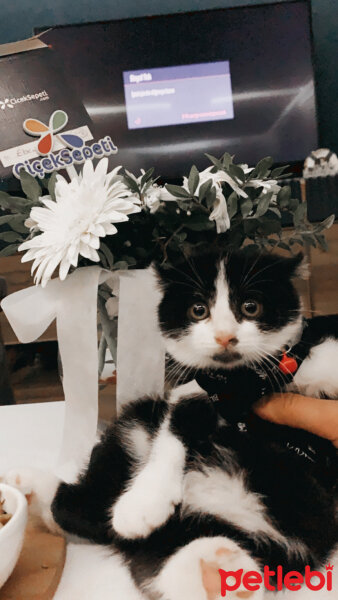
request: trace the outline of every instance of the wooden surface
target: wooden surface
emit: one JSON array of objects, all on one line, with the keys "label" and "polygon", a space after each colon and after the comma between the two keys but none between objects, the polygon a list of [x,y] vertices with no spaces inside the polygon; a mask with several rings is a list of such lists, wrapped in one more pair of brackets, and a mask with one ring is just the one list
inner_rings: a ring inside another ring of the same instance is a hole
[{"label": "wooden surface", "polygon": [[[33,263],[21,263],[21,255],[17,254],[13,256],[0,258],[0,276],[5,278],[8,286],[8,294],[33,285],[33,280],[30,273],[31,265]],[[3,312],[0,312],[0,326],[5,345],[16,344],[19,342]],[[56,327],[54,321],[43,334],[39,340],[47,341],[56,340]]]},{"label": "wooden surface", "polygon": [[329,247],[329,252],[324,252],[313,248],[310,250],[311,262],[311,278],[310,282],[311,306],[314,316],[317,314],[333,314],[338,313],[338,222],[325,232]]},{"label": "wooden surface", "polygon": [[29,523],[27,527],[23,548],[17,564],[12,574],[4,586],[0,589],[0,600],[52,600],[61,577],[64,565],[66,553],[66,546],[64,538],[52,534]]},{"label": "wooden surface", "polygon": [[8,294],[9,294],[34,284],[30,274],[31,264],[33,263],[21,263],[21,255],[17,254],[12,256],[0,258],[0,276],[5,278],[8,286]]}]

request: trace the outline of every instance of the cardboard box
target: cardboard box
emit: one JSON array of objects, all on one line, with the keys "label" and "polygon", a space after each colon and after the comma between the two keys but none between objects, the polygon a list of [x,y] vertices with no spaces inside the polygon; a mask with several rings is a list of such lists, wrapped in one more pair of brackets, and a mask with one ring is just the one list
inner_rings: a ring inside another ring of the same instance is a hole
[{"label": "cardboard box", "polygon": [[[76,133],[85,141],[92,139],[92,123],[81,101],[76,95],[66,80],[62,69],[52,49],[36,37],[22,42],[0,46],[0,181],[13,177],[13,166],[21,161],[34,159],[40,156],[37,147],[39,134],[31,135],[24,130],[23,123],[28,119],[37,120],[49,128],[51,117],[55,111],[64,111],[68,117],[61,133]],[[62,148],[62,144],[56,139],[57,143],[53,145],[53,151]]]}]

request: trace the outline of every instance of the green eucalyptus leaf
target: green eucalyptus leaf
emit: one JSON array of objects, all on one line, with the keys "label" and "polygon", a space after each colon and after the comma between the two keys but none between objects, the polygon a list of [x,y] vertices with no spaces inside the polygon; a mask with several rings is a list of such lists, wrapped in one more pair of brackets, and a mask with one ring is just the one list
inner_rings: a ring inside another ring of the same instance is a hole
[{"label": "green eucalyptus leaf", "polygon": [[218,159],[215,157],[207,153],[205,153],[205,155],[211,162],[213,164],[217,167],[218,170],[220,170],[224,167],[223,166],[222,160]]},{"label": "green eucalyptus leaf", "polygon": [[7,214],[1,217],[0,218],[0,225],[6,224],[10,222],[12,219],[17,217],[17,215],[9,214]]},{"label": "green eucalyptus leaf", "polygon": [[265,157],[258,162],[256,166],[253,170],[249,175],[249,179],[253,179],[256,178],[260,179],[265,177],[267,174],[274,161],[272,157]]},{"label": "green eucalyptus leaf", "polygon": [[29,174],[25,169],[20,169],[20,180],[22,189],[28,199],[29,199],[36,203],[39,201],[39,198],[42,194],[42,190],[36,178]]},{"label": "green eucalyptus leaf", "polygon": [[332,214],[323,221],[322,220],[321,224],[320,224],[323,228],[328,229],[334,224],[335,220],[335,214]]},{"label": "green eucalyptus leaf", "polygon": [[6,223],[10,226],[13,231],[26,234],[26,237],[29,233],[29,228],[27,228],[24,224],[25,217],[24,217],[20,215],[7,215],[5,216],[0,218],[0,224],[2,224]]},{"label": "green eucalyptus leaf", "polygon": [[0,232],[0,240],[2,240],[6,242],[14,242],[19,241],[19,242],[23,241],[22,238],[17,232],[13,231],[8,231],[4,232]]},{"label": "green eucalyptus leaf", "polygon": [[134,266],[138,263],[137,262],[136,260],[133,256],[127,255],[123,255],[121,258],[121,260],[127,263],[129,267]]},{"label": "green eucalyptus leaf", "polygon": [[304,223],[305,220],[307,215],[307,206],[306,202],[303,202],[299,204],[299,205],[296,209],[293,215],[293,218],[294,226],[297,227]]},{"label": "green eucalyptus leaf", "polygon": [[293,177],[293,173],[289,172],[284,174],[283,174],[278,177],[278,181],[285,179],[289,179]]},{"label": "green eucalyptus leaf", "polygon": [[11,205],[10,203],[11,197],[10,195],[3,191],[0,191],[0,207],[5,210],[10,209]]},{"label": "green eucalyptus leaf", "polygon": [[181,199],[177,198],[176,202],[178,207],[185,212],[190,209],[191,202],[187,199]]},{"label": "green eucalyptus leaf", "polygon": [[[110,267],[108,262],[104,254],[99,250],[98,249],[99,258],[100,256],[100,261],[102,264],[104,268],[109,269]],[[99,290],[100,295],[106,299],[105,294],[101,291],[103,290]]]},{"label": "green eucalyptus leaf", "polygon": [[324,251],[328,251],[328,245],[324,235],[320,234],[315,234],[315,237],[319,245]]},{"label": "green eucalyptus leaf", "polygon": [[300,200],[297,198],[290,198],[289,203],[288,209],[291,213],[295,212],[298,207],[300,204]]},{"label": "green eucalyptus leaf", "polygon": [[310,245],[315,248],[316,246],[316,240],[315,236],[310,234],[304,234],[306,233],[302,234],[303,239],[306,244]]},{"label": "green eucalyptus leaf", "polygon": [[284,165],[286,166],[278,167],[276,168],[271,171],[270,175],[271,179],[276,179],[280,177],[285,171],[289,166],[290,165]]},{"label": "green eucalyptus leaf", "polygon": [[241,213],[243,218],[246,218],[251,212],[253,208],[253,202],[249,199],[251,198],[240,198],[240,207]]},{"label": "green eucalyptus leaf", "polygon": [[291,197],[291,188],[288,186],[283,186],[278,193],[277,198],[277,202],[281,209],[284,209],[289,207],[289,205]]},{"label": "green eucalyptus leaf", "polygon": [[107,245],[103,242],[101,240],[100,246],[100,250],[104,255],[107,261],[110,268],[113,268],[114,264],[114,257],[111,251]]},{"label": "green eucalyptus leaf", "polygon": [[114,270],[127,270],[128,268],[128,263],[125,261],[119,261],[114,264]]},{"label": "green eucalyptus leaf", "polygon": [[271,198],[269,194],[264,195],[259,199],[257,208],[255,214],[256,218],[260,217],[266,213],[269,207]]},{"label": "green eucalyptus leaf", "polygon": [[18,244],[10,244],[2,249],[0,252],[0,256],[4,257],[13,255],[16,253],[18,248]]},{"label": "green eucalyptus leaf", "polygon": [[195,165],[194,164],[191,168],[188,179],[188,188],[192,197],[193,197],[198,186],[200,177],[199,178],[199,173]]},{"label": "green eucalyptus leaf", "polygon": [[220,159],[223,166],[227,171],[228,169],[230,164],[232,164],[233,159],[231,155],[229,153],[225,152]]},{"label": "green eucalyptus leaf", "polygon": [[199,193],[199,200],[201,201],[208,196],[209,191],[210,193],[211,188],[213,185],[213,183],[211,179],[210,179],[206,181],[200,186]]},{"label": "green eucalyptus leaf", "polygon": [[55,202],[55,187],[57,179],[57,173],[55,172],[54,171],[51,175],[51,176],[48,181],[47,188],[48,186],[48,191],[53,201],[54,200]]},{"label": "green eucalyptus leaf", "polygon": [[131,177],[127,173],[123,175],[123,177],[124,181],[128,188],[134,193],[139,194],[140,192],[139,186],[137,182]]},{"label": "green eucalyptus leaf", "polygon": [[230,163],[228,166],[228,171],[231,177],[239,179],[242,183],[244,183],[246,179],[246,178],[245,174],[243,170],[240,166]]},{"label": "green eucalyptus leaf", "polygon": [[140,185],[142,192],[143,190],[144,192],[143,187],[146,183],[149,183],[152,176],[154,172],[154,168],[150,168],[144,173],[141,179],[141,185]]},{"label": "green eucalyptus leaf", "polygon": [[216,191],[213,185],[209,190],[206,197],[207,208],[212,210],[216,201]]},{"label": "green eucalyptus leaf", "polygon": [[290,245],[298,244],[303,246],[304,244],[303,240],[301,238],[295,237],[291,237],[289,240]]},{"label": "green eucalyptus leaf", "polygon": [[281,218],[281,214],[280,210],[276,207],[274,206],[270,206],[268,210],[269,211],[273,212],[274,214],[278,216],[278,218]]},{"label": "green eucalyptus leaf", "polygon": [[181,186],[166,184],[165,187],[168,191],[169,193],[178,198],[191,198],[191,194]]},{"label": "green eucalyptus leaf", "polygon": [[0,192],[0,205],[2,209],[6,210],[10,210],[13,212],[27,214],[29,214],[31,207],[35,204],[26,198],[15,197],[5,193],[6,192]]},{"label": "green eucalyptus leaf", "polygon": [[228,198],[227,200],[227,204],[229,219],[231,220],[234,215],[236,215],[238,208],[238,198],[236,192],[232,192]]}]

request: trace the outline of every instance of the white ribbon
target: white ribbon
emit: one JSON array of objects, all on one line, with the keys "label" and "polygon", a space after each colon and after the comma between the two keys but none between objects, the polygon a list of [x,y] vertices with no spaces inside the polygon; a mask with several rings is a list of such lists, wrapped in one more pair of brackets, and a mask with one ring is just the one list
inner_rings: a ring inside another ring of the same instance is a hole
[{"label": "white ribbon", "polygon": [[163,339],[160,332],[157,316],[157,310],[161,297],[161,293],[156,283],[156,277],[151,267],[145,270],[120,271],[119,286],[118,340],[117,349],[117,409],[131,400],[149,395],[154,397],[163,395],[164,387],[165,352]]},{"label": "white ribbon", "polygon": [[[45,287],[35,286],[13,293],[2,301],[1,305],[20,343],[28,343],[38,339],[56,317],[58,341],[63,370],[63,385],[66,404],[62,445],[56,471],[65,481],[70,481],[87,459],[96,439],[98,412],[98,359],[97,336],[97,295],[98,285],[112,276],[110,272],[95,266],[78,268],[63,281],[54,278]],[[127,402],[148,394],[159,395],[163,394],[165,353],[156,316],[160,295],[152,269],[120,273],[115,279],[114,293],[119,295],[118,345],[117,376],[118,383],[117,394],[118,407]]]},{"label": "white ribbon", "polygon": [[97,429],[98,407],[98,363],[97,340],[97,295],[98,285],[112,275],[97,266],[79,268],[63,281],[56,279],[50,281],[45,288],[34,286],[14,293],[4,299],[1,305],[18,339],[23,343],[28,343],[38,339],[56,317],[57,335],[63,370],[63,385],[66,403],[64,428],[60,454],[56,472],[66,480],[70,479],[86,459],[95,442]]}]

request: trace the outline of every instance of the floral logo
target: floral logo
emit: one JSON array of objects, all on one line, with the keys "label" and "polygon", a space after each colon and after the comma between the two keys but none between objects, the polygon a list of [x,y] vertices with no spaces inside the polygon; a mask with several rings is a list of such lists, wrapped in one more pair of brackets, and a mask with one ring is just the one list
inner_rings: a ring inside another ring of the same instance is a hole
[{"label": "floral logo", "polygon": [[[48,126],[39,120],[33,118],[29,118],[24,121],[23,128],[27,134],[40,137],[38,144],[38,150],[41,155],[47,155],[52,151],[54,136],[64,128],[68,121],[68,116],[66,112],[62,110],[56,110],[50,117]],[[65,145],[74,148],[82,148],[84,143],[81,137],[77,135],[68,133],[59,133],[57,136]]]},{"label": "floral logo", "polygon": [[4,101],[0,101],[0,108],[1,110],[5,110],[6,107],[12,109],[13,107],[13,106],[8,98],[7,97]]}]

